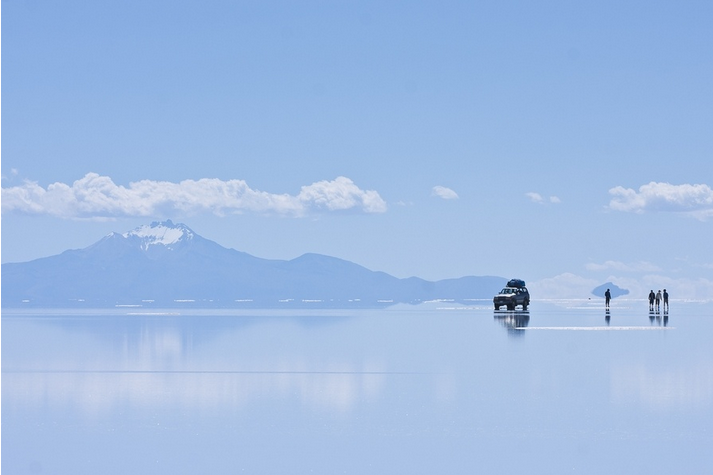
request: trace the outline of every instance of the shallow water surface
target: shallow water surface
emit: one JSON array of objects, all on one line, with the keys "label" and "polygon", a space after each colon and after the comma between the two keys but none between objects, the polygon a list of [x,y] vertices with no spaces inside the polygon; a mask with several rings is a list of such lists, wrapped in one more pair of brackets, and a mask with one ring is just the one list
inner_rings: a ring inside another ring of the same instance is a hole
[{"label": "shallow water surface", "polygon": [[528,312],[493,311],[487,301],[465,307],[442,302],[369,311],[170,311],[145,314],[135,310],[2,312],[2,470],[4,474],[350,473],[588,473],[704,473],[713,467],[713,364],[711,303],[673,302],[669,314],[650,314],[645,301],[615,301],[609,313],[592,301],[533,302]]}]

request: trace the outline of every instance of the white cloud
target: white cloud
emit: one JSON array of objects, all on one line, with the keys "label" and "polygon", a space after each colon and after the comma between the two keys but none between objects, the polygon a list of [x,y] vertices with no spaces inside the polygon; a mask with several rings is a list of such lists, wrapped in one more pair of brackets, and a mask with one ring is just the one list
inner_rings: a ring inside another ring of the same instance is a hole
[{"label": "white cloud", "polygon": [[532,283],[528,285],[530,292],[535,299],[586,299],[591,297],[591,291],[603,282],[583,277],[570,273],[565,273],[550,278],[546,278]]},{"label": "white cloud", "polygon": [[297,198],[299,202],[312,208],[321,209],[326,209],[331,211],[340,210],[344,210],[361,207],[364,212],[373,213],[386,212],[386,204],[376,191],[370,190],[364,191],[360,189],[349,179],[345,177],[339,177],[332,181],[320,181],[308,186],[303,186]]},{"label": "white cloud", "polygon": [[129,216],[160,216],[178,213],[187,215],[210,213],[221,216],[246,212],[269,213],[291,216],[303,216],[314,212],[355,210],[367,213],[380,213],[386,211],[387,205],[375,190],[362,190],[346,177],[338,177],[331,181],[321,181],[303,187],[298,195],[276,194],[251,189],[245,181],[212,179],[186,180],[177,183],[147,180],[130,183],[128,187],[117,185],[108,177],[90,173],[70,185],[62,183],[51,184],[46,189],[34,182],[26,182],[21,186],[2,188],[2,211],[49,215],[64,218],[87,218],[96,219]]},{"label": "white cloud", "polygon": [[627,272],[660,272],[661,270],[659,267],[651,263],[644,261],[633,263],[627,263],[609,260],[601,264],[593,263],[589,263],[586,265],[586,269],[592,271],[604,271],[613,270]]},{"label": "white cloud", "polygon": [[529,192],[524,195],[527,197],[533,202],[538,203],[542,203],[544,200],[542,196],[538,193],[534,192]]},{"label": "white cloud", "polygon": [[[533,202],[541,204],[546,202],[545,198],[541,194],[534,192],[529,192],[524,195]],[[561,203],[560,197],[555,196],[550,196],[548,200],[553,204],[557,204]]]},{"label": "white cloud", "polygon": [[713,217],[713,191],[709,186],[702,184],[693,184],[674,185],[667,183],[652,182],[640,187],[638,191],[618,186],[608,191],[613,197],[610,202],[609,207],[614,210],[628,212],[642,213],[648,211],[680,212],[699,219],[704,220]]},{"label": "white cloud", "polygon": [[446,200],[455,199],[459,199],[458,194],[453,190],[449,188],[441,186],[434,186],[432,189],[432,196],[436,196]]},{"label": "white cloud", "polygon": [[19,170],[16,168],[11,168],[10,171],[10,175],[9,177],[4,174],[0,175],[0,179],[4,180],[8,180],[8,179],[17,177],[19,174]]}]

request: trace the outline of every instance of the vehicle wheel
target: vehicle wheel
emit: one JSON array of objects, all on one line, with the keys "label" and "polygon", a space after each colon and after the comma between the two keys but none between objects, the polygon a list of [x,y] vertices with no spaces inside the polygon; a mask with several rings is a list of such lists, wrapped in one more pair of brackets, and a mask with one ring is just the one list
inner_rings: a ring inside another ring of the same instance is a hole
[{"label": "vehicle wheel", "polygon": [[500,308],[500,306],[498,305],[494,305],[494,309],[497,310],[501,309]]},{"label": "vehicle wheel", "polygon": [[522,307],[524,312],[525,311],[526,311],[528,307],[529,303],[528,301],[524,301]]}]

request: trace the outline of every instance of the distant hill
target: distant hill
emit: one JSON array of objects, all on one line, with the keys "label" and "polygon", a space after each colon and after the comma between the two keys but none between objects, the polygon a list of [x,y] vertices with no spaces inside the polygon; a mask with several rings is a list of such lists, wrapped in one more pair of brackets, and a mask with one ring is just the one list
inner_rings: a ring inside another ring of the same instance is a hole
[{"label": "distant hill", "polygon": [[605,291],[610,288],[611,297],[614,298],[629,294],[629,290],[621,288],[611,282],[606,283],[601,285],[592,290],[591,294],[604,298]]},{"label": "distant hill", "polygon": [[272,308],[353,308],[386,306],[398,303],[416,303],[437,299],[445,299],[460,302],[492,297],[505,283],[506,279],[492,276],[478,277],[473,276],[431,282],[415,277],[400,279],[382,272],[377,272],[345,260],[317,254],[306,254],[289,261],[258,258],[243,252],[225,248],[200,236],[183,224],[174,224],[170,220],[145,225],[123,234],[113,233],[84,249],[66,251],[58,255],[22,263],[2,263],[2,307],[77,307],[98,308],[122,306],[135,306],[161,308],[173,307]]}]

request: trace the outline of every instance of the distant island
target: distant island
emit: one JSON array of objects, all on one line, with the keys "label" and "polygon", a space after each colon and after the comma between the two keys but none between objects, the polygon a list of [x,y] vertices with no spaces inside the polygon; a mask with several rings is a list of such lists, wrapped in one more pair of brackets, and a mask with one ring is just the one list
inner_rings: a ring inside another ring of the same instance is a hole
[{"label": "distant island", "polygon": [[596,296],[604,298],[606,290],[609,289],[611,294],[612,298],[615,298],[629,294],[629,290],[621,288],[611,282],[607,282],[599,286],[592,290],[592,294]]},{"label": "distant island", "polygon": [[383,272],[373,271],[349,261],[318,254],[306,254],[291,260],[272,260],[255,257],[246,253],[224,247],[193,232],[188,226],[168,220],[144,225],[123,234],[112,233],[89,247],[27,262],[2,264],[2,308],[103,308],[114,307],[169,308],[376,308],[402,303],[416,304],[439,299],[463,303],[479,299],[489,299],[505,285],[507,279],[493,276],[469,276],[432,282],[415,277],[400,279]]}]

